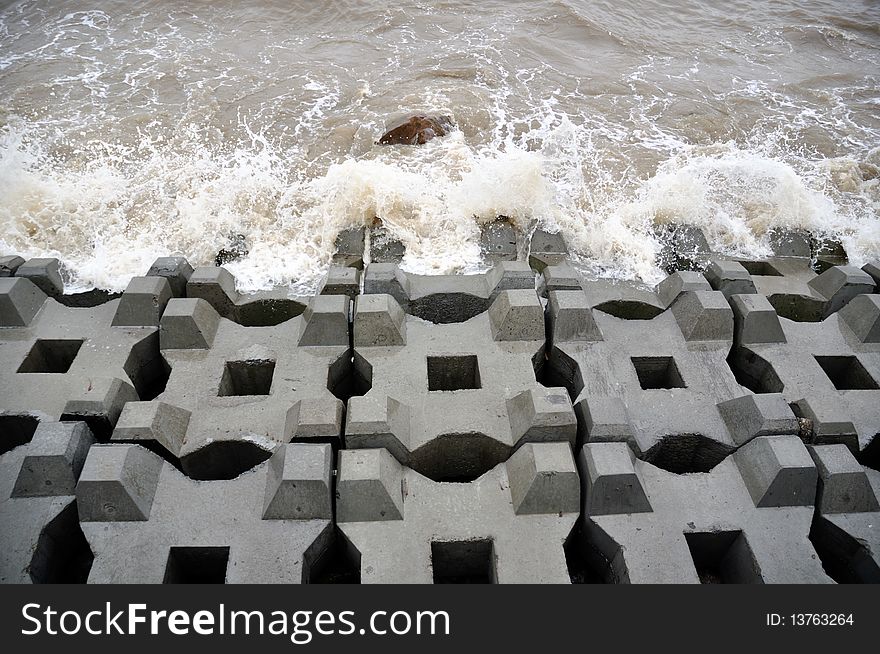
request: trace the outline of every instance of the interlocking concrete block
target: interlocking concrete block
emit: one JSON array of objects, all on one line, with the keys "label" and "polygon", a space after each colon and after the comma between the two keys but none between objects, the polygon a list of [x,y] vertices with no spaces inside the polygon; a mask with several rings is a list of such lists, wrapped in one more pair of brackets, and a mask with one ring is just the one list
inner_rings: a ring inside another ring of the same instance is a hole
[{"label": "interlocking concrete block", "polygon": [[873,294],[871,295],[860,295],[856,297],[840,310],[839,314],[842,320],[863,343],[880,343],[880,295]]},{"label": "interlocking concrete block", "polygon": [[189,280],[193,273],[193,268],[184,257],[160,257],[155,260],[145,275],[151,277],[163,277],[168,281],[173,297],[179,298],[186,296],[186,287]]},{"label": "interlocking concrete block", "polygon": [[778,393],[752,394],[719,403],[718,408],[736,444],[741,446],[755,437],[764,436],[797,434],[799,430],[798,420],[782,395]]},{"label": "interlocking concrete block", "polygon": [[211,305],[205,300],[198,298],[172,298],[167,304],[160,323],[160,343],[162,349],[206,349],[211,347],[219,325],[220,317]]},{"label": "interlocking concrete block", "polygon": [[793,229],[777,228],[770,231],[769,238],[771,248],[775,256],[782,257],[798,257],[808,259],[812,256],[811,239],[811,235],[807,230],[799,229]]},{"label": "interlocking concrete block", "polygon": [[87,422],[92,430],[100,440],[106,440],[110,435],[120,415],[125,404],[139,399],[137,392],[129,382],[118,378],[96,377],[90,381],[89,387],[78,393],[71,396],[66,403],[62,415],[62,420],[81,420]]},{"label": "interlocking concrete block", "polygon": [[[630,460],[636,476],[650,501],[650,507],[640,513],[627,509],[602,513],[609,505],[601,502],[596,513],[590,503],[591,486],[587,485],[587,501],[584,507],[583,528],[587,538],[609,564],[606,576],[612,581],[630,583],[830,583],[808,537],[813,519],[813,506],[809,501],[804,505],[757,507],[741,471],[731,456],[706,473],[677,475],[638,459]],[[633,475],[626,463],[627,452],[620,450],[611,469],[625,468],[631,480]],[[601,448],[626,447],[615,443],[586,444],[584,456]],[[775,451],[770,462],[789,461],[789,455]],[[629,489],[609,493],[609,502],[613,508],[613,500]],[[803,462],[800,455],[794,457],[793,470],[798,470]],[[758,438],[744,448],[754,447],[768,438]],[[796,437],[768,437],[773,440]]]},{"label": "interlocking concrete block", "polygon": [[586,396],[578,401],[575,407],[575,411],[585,430],[585,441],[590,442],[601,442],[605,441],[630,442],[633,436],[633,430],[630,424],[626,406],[619,397]]},{"label": "interlocking concrete block", "polygon": [[609,443],[586,444],[582,449],[579,458],[584,484],[584,509],[590,515],[603,515],[615,513],[639,513],[653,510],[633,464],[634,460],[632,452],[625,443]]},{"label": "interlocking concrete block", "polygon": [[12,497],[21,497],[73,495],[76,483],[82,469],[89,448],[95,442],[92,433],[84,422],[63,423],[57,422],[43,422],[37,428],[22,464],[12,492]]},{"label": "interlocking concrete block", "polygon": [[815,499],[817,476],[816,468],[803,442],[795,435],[757,437],[739,449],[734,456],[744,481],[755,502],[756,507],[812,506]]},{"label": "interlocking concrete block", "polygon": [[841,444],[812,446],[809,449],[817,467],[821,482],[819,494],[818,508],[822,514],[880,512],[880,504],[865,469],[856,460],[849,448]]},{"label": "interlocking concrete block", "polygon": [[602,340],[602,336],[596,324],[588,301],[584,293],[580,290],[553,290],[548,293],[547,322],[551,341],[595,341]]},{"label": "interlocking concrete block", "polygon": [[539,278],[538,289],[540,297],[548,297],[549,293],[553,291],[581,291],[582,289],[580,276],[574,268],[567,263],[562,263],[557,265],[547,266],[542,272]]},{"label": "interlocking concrete block", "polygon": [[511,432],[516,442],[523,440],[531,442],[556,441],[575,443],[577,435],[577,423],[568,394],[561,388],[556,389],[540,387],[523,391],[507,400],[507,410],[511,426]]},{"label": "interlocking concrete block", "polygon": [[723,294],[715,291],[689,291],[681,294],[671,306],[671,310],[677,321],[681,330],[687,341],[729,340],[733,338],[733,314]]},{"label": "interlocking concrete block", "polygon": [[362,227],[343,230],[337,235],[335,243],[336,248],[333,257],[333,263],[340,266],[353,267],[362,270],[364,266],[365,238],[365,228]]},{"label": "interlocking concrete block", "polygon": [[12,277],[20,266],[26,262],[22,257],[15,255],[0,256],[0,277]]},{"label": "interlocking concrete block", "polygon": [[373,396],[355,397],[350,398],[346,417],[345,438],[347,448],[384,448],[400,460],[408,461],[411,444],[411,420],[409,407],[393,398],[374,394]]},{"label": "interlocking concrete block", "polygon": [[876,285],[880,285],[880,260],[874,260],[864,265],[861,269],[872,277]]},{"label": "interlocking concrete block", "polygon": [[360,295],[354,302],[353,338],[355,347],[360,346],[401,346],[406,344],[406,316],[402,308],[392,296],[385,294]]},{"label": "interlocking concrete block", "polygon": [[[565,583],[569,581],[563,545],[577,519],[578,507],[568,446],[540,442],[533,447],[535,473],[531,473],[529,464],[511,472],[503,462],[470,483],[437,483],[405,467],[394,467],[394,457],[372,454],[369,450],[340,452],[337,516],[339,528],[360,555],[361,583],[423,583],[468,580],[508,583]],[[394,472],[383,473],[377,462],[382,461]],[[556,479],[548,472],[555,468],[565,472]],[[522,450],[522,457],[529,458],[528,450]],[[532,479],[524,495],[522,487]],[[546,509],[546,513],[525,512]]]},{"label": "interlocking concrete block", "polygon": [[580,482],[569,444],[562,442],[551,443],[526,443],[515,452],[506,463],[512,501],[515,514],[577,513],[580,509]]},{"label": "interlocking concrete block", "polygon": [[[80,565],[90,554],[87,547],[80,547],[80,533],[73,493],[88,450],[94,439],[83,423],[52,423],[45,415],[3,413],[2,418],[2,446],[0,450],[0,572],[0,583],[38,583],[76,581]],[[9,447],[11,439],[17,444]]]},{"label": "interlocking concrete block", "polygon": [[349,327],[348,316],[350,300],[346,295],[318,295],[311,300],[303,313],[301,329],[298,344],[302,346],[326,346],[349,345]]},{"label": "interlocking concrete block", "polygon": [[297,401],[288,412],[285,433],[290,433],[295,440],[337,440],[342,432],[344,404],[335,397],[325,395],[320,397],[306,397]]},{"label": "interlocking concrete block", "polygon": [[517,233],[514,227],[505,220],[498,220],[482,226],[481,231],[480,243],[481,251],[486,260],[494,262],[501,261],[515,261],[518,253],[517,246]]},{"label": "interlocking concrete block", "polygon": [[727,297],[736,294],[747,294],[756,292],[755,285],[749,273],[741,263],[735,261],[720,259],[714,259],[705,272],[705,277],[715,291],[721,291]]},{"label": "interlocking concrete block", "polygon": [[873,279],[868,273],[853,266],[833,266],[809,282],[810,286],[827,300],[824,315],[828,316],[842,308],[845,304],[858,295],[874,292],[875,283]]},{"label": "interlocking concrete block", "polygon": [[407,314],[441,324],[465,321],[487,310],[504,290],[525,289],[530,290],[535,288],[535,275],[525,262],[501,261],[484,273],[467,275],[418,275],[402,271],[397,265],[388,263],[375,263],[368,265],[364,277],[364,294],[386,294],[392,296]]},{"label": "interlocking concrete block", "polygon": [[149,518],[164,461],[159,456],[136,445],[108,445],[94,447],[90,450],[76,489],[77,502],[80,520],[86,522],[134,521],[145,521]]},{"label": "interlocking concrete block", "polygon": [[360,270],[353,267],[345,266],[331,266],[322,281],[320,285],[318,293],[325,295],[348,295],[352,300],[359,294],[360,288]]},{"label": "interlocking concrete block", "polygon": [[337,521],[342,522],[354,522],[402,520],[404,516],[404,501],[403,494],[404,474],[403,467],[384,449],[340,450],[339,476],[337,483]]},{"label": "interlocking concrete block", "polygon": [[762,343],[780,343],[785,342],[785,336],[779,321],[779,317],[776,311],[765,296],[756,294],[734,294],[729,297],[734,317],[734,329],[737,343],[743,344]]},{"label": "interlocking concrete block", "polygon": [[694,271],[678,271],[668,276],[656,285],[655,290],[664,307],[669,307],[678,297],[682,293],[690,291],[711,291],[712,287],[707,280],[704,275]]},{"label": "interlocking concrete block", "polygon": [[47,295],[51,297],[56,297],[62,295],[64,291],[64,286],[60,270],[60,262],[54,258],[32,258],[19,266],[15,273],[17,277],[29,279]]},{"label": "interlocking concrete block", "polygon": [[28,279],[9,277],[0,277],[0,327],[27,327],[43,306],[47,298],[46,294]]},{"label": "interlocking concrete block", "polygon": [[[89,583],[168,583],[203,582],[298,583],[309,580],[309,562],[327,547],[333,531],[329,518],[286,519],[285,515],[301,512],[326,513],[328,505],[319,506],[320,498],[327,494],[325,480],[329,478],[329,463],[322,445],[287,444],[283,460],[268,461],[235,479],[209,482],[191,480],[156,455],[136,445],[94,446],[89,454],[77,491],[82,530],[95,557],[88,577]],[[300,479],[307,483],[301,494],[291,486]],[[267,489],[276,490],[267,506]],[[271,517],[263,518],[268,507]]]},{"label": "interlocking concrete block", "polygon": [[291,444],[278,449],[269,460],[263,520],[289,520],[332,519],[331,483],[332,459],[332,447],[328,444]]},{"label": "interlocking concrete block", "polygon": [[172,297],[171,287],[164,277],[135,277],[129,283],[121,298],[112,322],[113,326],[158,326],[163,312],[168,302]]},{"label": "interlocking concrete block", "polygon": [[123,407],[112,436],[111,440],[128,442],[143,441],[155,441],[176,457],[180,455],[191,415],[189,411],[164,402],[152,401],[129,401]]},{"label": "interlocking concrete block", "polygon": [[567,258],[568,250],[563,235],[559,233],[552,233],[542,229],[536,229],[531,237],[529,247],[529,265],[540,273],[547,266],[560,264]]},{"label": "interlocking concrete block", "polygon": [[494,340],[511,341],[539,340],[544,337],[543,308],[535,292],[523,289],[502,291],[490,307],[488,312]]}]

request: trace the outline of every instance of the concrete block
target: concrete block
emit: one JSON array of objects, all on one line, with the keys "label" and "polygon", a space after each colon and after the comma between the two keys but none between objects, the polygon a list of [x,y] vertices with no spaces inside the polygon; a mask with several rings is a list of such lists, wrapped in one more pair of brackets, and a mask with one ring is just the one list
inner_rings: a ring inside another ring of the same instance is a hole
[{"label": "concrete block", "polygon": [[587,299],[583,292],[579,290],[553,290],[548,293],[549,297],[547,310],[549,334],[552,342],[579,341],[598,341],[604,340],[595,321]]},{"label": "concrete block", "polygon": [[880,285],[880,260],[874,260],[864,265],[861,269],[865,272],[871,276],[875,283],[875,286]]},{"label": "concrete block", "polygon": [[531,236],[529,248],[529,262],[532,267],[539,272],[549,265],[556,265],[562,263],[567,256],[568,250],[563,235],[559,233],[551,233],[542,229],[537,229]]},{"label": "concrete block", "polygon": [[336,265],[352,267],[363,270],[364,264],[365,240],[365,228],[361,227],[343,230],[337,235],[335,243],[336,250],[333,256],[333,263]]},{"label": "concrete block", "polygon": [[63,295],[64,287],[60,270],[60,262],[54,258],[32,258],[19,266],[15,273],[17,277],[29,279],[46,294],[52,297]]},{"label": "concrete block", "polygon": [[148,520],[159,480],[159,474],[164,462],[160,457],[136,445],[93,446],[89,452],[76,489],[77,504],[81,522],[103,522]]},{"label": "concrete block", "polygon": [[873,294],[871,295],[860,295],[855,297],[839,311],[840,318],[852,331],[862,343],[880,343],[880,295]]},{"label": "concrete block", "polygon": [[736,445],[740,446],[756,437],[764,436],[797,434],[799,430],[798,420],[782,395],[777,392],[767,394],[752,394],[719,403],[718,408]]},{"label": "concrete block", "polygon": [[0,257],[0,277],[12,277],[20,266],[26,262],[22,257],[14,255],[9,255]]},{"label": "concrete block", "polygon": [[345,438],[347,448],[385,448],[401,460],[407,460],[410,444],[411,420],[409,407],[390,396],[372,396],[352,397],[349,401],[346,417]]},{"label": "concrete block", "polygon": [[498,296],[489,309],[489,316],[494,340],[510,341],[527,340],[541,340],[544,334],[543,308],[535,292],[523,289],[503,291]]},{"label": "concrete block", "polygon": [[328,444],[289,444],[278,449],[269,461],[266,487],[265,506],[263,513],[263,520],[291,520],[332,519],[331,482],[332,458],[332,447]]},{"label": "concrete block", "polygon": [[734,331],[737,344],[772,343],[784,343],[786,339],[776,311],[765,296],[756,294],[734,294],[729,297],[734,317]]},{"label": "concrete block", "polygon": [[517,234],[515,229],[508,221],[499,220],[482,226],[480,244],[483,255],[488,261],[514,261],[517,257]]},{"label": "concrete block", "polygon": [[734,453],[735,460],[745,483],[757,507],[812,506],[815,498],[817,475],[816,468],[804,444],[797,436],[791,435],[764,436],[753,439]]},{"label": "concrete block", "polygon": [[55,422],[41,422],[36,430],[20,469],[12,493],[11,497],[23,497],[73,495],[78,478],[82,469],[89,449],[95,440],[87,425],[82,422],[67,423]]},{"label": "concrete block", "polygon": [[770,245],[775,256],[784,257],[797,257],[809,259],[812,255],[811,242],[811,235],[807,230],[799,229],[793,229],[775,228],[769,234]]},{"label": "concrete block", "polygon": [[179,298],[185,297],[187,284],[194,271],[193,268],[184,257],[170,256],[172,257],[160,257],[155,260],[145,275],[149,277],[163,277],[168,281],[173,297]]},{"label": "concrete block", "polygon": [[406,317],[404,311],[398,303],[391,295],[383,294],[360,295],[355,301],[353,327],[354,346],[401,346],[406,344]]},{"label": "concrete block", "polygon": [[303,319],[298,344],[302,346],[325,346],[348,345],[349,341],[348,326],[348,313],[350,301],[348,297],[343,295],[319,295],[312,298],[303,314]]},{"label": "concrete block", "polygon": [[335,265],[330,267],[327,273],[321,283],[318,293],[324,295],[346,295],[353,300],[360,293],[360,270],[353,267]]},{"label": "concrete block", "polygon": [[163,312],[168,302],[172,297],[171,287],[164,277],[136,277],[131,280],[121,298],[112,322],[112,326],[158,326]]},{"label": "concrete block", "polygon": [[187,282],[187,297],[203,299],[213,306],[219,313],[223,313],[221,307],[227,304],[234,304],[239,295],[235,287],[235,278],[228,270],[222,267],[210,266],[212,267],[199,267],[194,269]]},{"label": "concrete block", "polygon": [[110,440],[129,442],[156,442],[175,457],[179,457],[185,438],[191,415],[189,411],[164,402],[154,401],[129,401],[124,405]]},{"label": "concrete block", "polygon": [[874,292],[875,283],[873,279],[868,273],[853,266],[835,266],[830,268],[810,281],[808,285],[826,299],[825,316],[831,315],[839,310],[854,297],[861,294],[869,294]]},{"label": "concrete block", "polygon": [[44,304],[47,298],[46,294],[28,279],[13,277],[0,277],[0,327],[23,327],[29,325]]},{"label": "concrete block", "polygon": [[219,325],[220,317],[211,305],[202,298],[172,298],[167,304],[160,323],[160,345],[163,350],[172,349],[207,349],[211,347]]},{"label": "concrete block", "polygon": [[670,308],[684,336],[687,341],[731,340],[733,336],[733,314],[723,294],[715,291],[688,291],[680,295]]},{"label": "concrete block", "polygon": [[634,466],[632,453],[626,443],[589,443],[582,448],[579,457],[580,474],[584,482],[584,512],[589,516],[624,513],[639,513],[652,511],[651,504]]},{"label": "concrete block", "polygon": [[660,300],[664,307],[669,307],[678,297],[681,293],[691,291],[711,291],[712,288],[704,275],[694,271],[678,271],[670,275],[656,285],[655,290]]},{"label": "concrete block", "polygon": [[98,440],[105,441],[109,438],[125,404],[139,399],[136,390],[129,382],[118,378],[97,377],[92,379],[89,386],[79,394],[72,395],[66,402],[61,418],[65,420],[82,420],[88,423]]},{"label": "concrete block", "polygon": [[547,297],[551,291],[582,291],[580,277],[575,269],[565,262],[559,264],[545,267],[539,278],[539,285],[538,289],[540,297]]},{"label": "concrete block", "polygon": [[818,469],[820,485],[818,508],[822,514],[875,512],[880,510],[880,504],[865,470],[857,461],[849,448],[842,444],[811,446],[809,450]]},{"label": "concrete block", "polygon": [[344,405],[342,401],[334,397],[323,396],[319,397],[307,397],[297,401],[288,413],[287,422],[285,433],[290,433],[294,439],[316,439],[337,441],[342,431]]},{"label": "concrete block", "polygon": [[705,277],[715,291],[721,291],[727,297],[736,294],[747,294],[756,292],[755,284],[747,270],[739,262],[721,259],[717,259],[712,261],[705,273]]},{"label": "concrete block", "polygon": [[548,388],[540,387],[523,391],[507,400],[507,408],[514,442],[529,442],[568,441],[573,447],[577,437],[577,421],[568,395],[564,388]]},{"label": "concrete block", "polygon": [[526,443],[516,451],[506,463],[515,514],[566,513],[577,513],[580,509],[580,487],[579,478],[569,445],[563,442],[555,443]]},{"label": "concrete block", "polygon": [[337,482],[337,519],[341,522],[356,522],[390,520],[402,520],[404,516],[404,498],[402,493],[403,467],[384,449],[340,450],[339,474]]},{"label": "concrete block", "polygon": [[619,397],[611,396],[604,396],[581,395],[575,405],[575,411],[585,428],[585,442],[602,442],[606,441],[629,442],[633,435],[633,429],[629,421],[626,405]]}]

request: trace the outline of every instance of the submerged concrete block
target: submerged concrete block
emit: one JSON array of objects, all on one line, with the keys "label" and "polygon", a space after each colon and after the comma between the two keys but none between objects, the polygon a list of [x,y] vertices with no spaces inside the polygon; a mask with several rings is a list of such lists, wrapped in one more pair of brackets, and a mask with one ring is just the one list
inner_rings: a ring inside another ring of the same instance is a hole
[{"label": "submerged concrete block", "polygon": [[716,291],[688,291],[681,294],[671,306],[672,312],[684,336],[687,341],[731,340],[733,336],[733,313],[724,295]]},{"label": "submerged concrete block", "polygon": [[0,256],[0,277],[12,277],[20,266],[26,262],[22,257],[14,255]]},{"label": "submerged concrete block", "polygon": [[401,346],[406,344],[406,316],[403,310],[396,300],[390,295],[383,294],[360,295],[355,301],[353,327],[354,346]]},{"label": "submerged concrete block", "polygon": [[76,489],[77,504],[81,521],[88,522],[140,521],[149,519],[151,508],[159,481],[159,475],[164,462],[159,456],[139,446],[133,445],[110,445],[91,447]]},{"label": "submerged concrete block", "polygon": [[298,342],[299,346],[325,346],[348,345],[349,341],[348,326],[348,311],[350,300],[346,295],[319,295],[313,297],[303,313],[303,320]]},{"label": "submerged concrete block", "polygon": [[0,277],[0,327],[23,327],[29,325],[46,301],[47,297],[45,293],[28,279],[13,277]]},{"label": "submerged concrete block", "polygon": [[94,444],[95,440],[87,425],[82,422],[63,423],[59,422],[41,422],[35,432],[15,482],[11,497],[22,497],[72,495],[90,447]]},{"label": "submerged concrete block", "polygon": [[526,443],[515,452],[506,463],[515,514],[564,513],[577,513],[580,509],[580,487],[579,478],[569,445],[563,442],[555,443]]},{"label": "submerged concrete block", "polygon": [[207,349],[211,347],[219,325],[220,317],[211,305],[203,299],[197,298],[172,298],[167,304],[160,323],[160,348],[165,349]]},{"label": "submerged concrete block", "polygon": [[575,341],[599,341],[603,339],[594,319],[587,298],[582,291],[553,290],[548,293],[549,299],[547,311],[549,331],[552,342]]},{"label": "submerged concrete block", "polygon": [[193,267],[189,263],[184,257],[160,257],[155,260],[145,275],[149,277],[163,277],[168,281],[173,297],[184,297],[186,294],[186,287],[188,282],[194,271]]},{"label": "submerged concrete block", "polygon": [[117,441],[130,441],[156,442],[173,455],[179,457],[191,415],[189,411],[173,405],[157,401],[129,401],[124,405],[110,440]]},{"label": "submerged concrete block", "polygon": [[857,461],[848,447],[842,444],[811,446],[809,450],[818,469],[820,481],[819,502],[819,509],[823,514],[854,513],[880,511],[880,504],[865,470]]},{"label": "submerged concrete block", "polygon": [[17,277],[29,279],[45,293],[53,298],[63,294],[64,288],[60,270],[60,262],[54,258],[32,258],[19,266],[15,273]]},{"label": "submerged concrete block", "polygon": [[880,295],[872,294],[870,295],[860,295],[854,298],[840,310],[839,314],[842,320],[863,343],[880,343]]},{"label": "submerged concrete block", "polygon": [[279,448],[269,461],[266,487],[265,506],[262,516],[266,520],[289,520],[332,519],[331,487],[332,447],[328,444],[289,444]]},{"label": "submerged concrete block", "polygon": [[544,336],[543,308],[537,295],[534,291],[519,289],[502,291],[495,300],[489,309],[489,316],[493,337],[497,341],[541,340]]},{"label": "submerged concrete block", "polygon": [[584,513],[589,516],[610,514],[651,512],[652,508],[635,468],[633,454],[626,443],[609,443],[591,443],[584,446],[579,456],[581,475],[584,481]]},{"label": "submerged concrete block", "polygon": [[705,273],[706,278],[714,290],[724,293],[725,298],[735,294],[748,294],[756,292],[755,285],[749,273],[741,263],[734,261],[721,259],[717,259],[712,261]]},{"label": "submerged concrete block", "polygon": [[356,522],[390,520],[402,520],[404,516],[404,498],[402,493],[403,475],[403,467],[384,449],[340,450],[339,472],[337,482],[337,520],[341,522]]},{"label": "submerged concrete block", "polygon": [[736,445],[742,445],[756,437],[763,436],[797,434],[799,430],[798,420],[782,395],[777,393],[747,395],[720,403],[718,408]]},{"label": "submerged concrete block", "polygon": [[873,279],[867,272],[853,266],[833,266],[810,281],[808,285],[826,299],[825,312],[826,317],[836,312],[857,295],[874,293],[875,283]]},{"label": "submerged concrete block", "polygon": [[745,483],[757,507],[812,506],[815,498],[817,475],[817,470],[804,444],[796,435],[783,435],[781,436],[763,436],[754,439],[739,449],[734,455],[735,460]]},{"label": "submerged concrete block", "polygon": [[573,447],[577,437],[577,421],[568,395],[564,388],[548,388],[540,387],[523,391],[507,400],[507,408],[514,442],[568,441]]},{"label": "submerged concrete block", "polygon": [[172,297],[171,287],[166,279],[162,277],[134,277],[129,283],[121,298],[112,322],[112,326],[155,326],[159,325],[162,314],[168,302]]},{"label": "submerged concrete block", "polygon": [[770,343],[784,343],[786,339],[776,311],[764,295],[752,294],[735,294],[730,296],[730,303],[733,310],[736,340],[737,344]]}]

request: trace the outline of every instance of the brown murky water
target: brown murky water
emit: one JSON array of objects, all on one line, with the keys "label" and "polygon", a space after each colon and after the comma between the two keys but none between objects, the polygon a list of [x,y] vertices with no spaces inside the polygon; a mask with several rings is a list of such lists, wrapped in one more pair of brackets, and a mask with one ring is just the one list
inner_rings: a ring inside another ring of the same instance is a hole
[{"label": "brown murky water", "polygon": [[[654,224],[668,222],[699,223],[720,250],[758,256],[767,252],[767,230],[775,226],[803,226],[842,240],[856,263],[880,255],[880,4],[873,0],[696,3],[631,1],[441,2],[322,2],[279,0],[246,3],[223,1],[26,0],[0,6],[0,252],[61,257],[77,286],[121,288],[160,254],[184,254],[195,264],[207,264],[235,233],[247,237],[250,255],[228,266],[247,290],[284,282],[307,289],[328,265],[337,231],[380,217],[409,248],[404,267],[421,273],[480,270],[479,225],[503,213],[527,230],[538,224],[564,231],[582,264],[604,275],[656,280]],[[385,125],[412,111],[451,114],[460,129],[418,148],[374,146]]]}]

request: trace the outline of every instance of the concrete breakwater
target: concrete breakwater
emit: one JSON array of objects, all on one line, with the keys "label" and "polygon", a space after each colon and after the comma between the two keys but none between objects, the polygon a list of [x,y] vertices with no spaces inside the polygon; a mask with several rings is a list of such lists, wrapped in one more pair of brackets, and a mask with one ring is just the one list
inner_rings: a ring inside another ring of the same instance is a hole
[{"label": "concrete breakwater", "polygon": [[119,296],[95,293],[66,296],[58,260],[0,258],[0,582],[457,582],[785,582],[880,581],[880,440],[880,264],[850,267],[842,250],[822,246],[803,231],[776,233],[773,257],[745,261],[712,252],[698,229],[676,228],[661,261],[669,275],[655,287],[587,278],[570,264],[562,237],[538,231],[525,244],[503,223],[487,226],[482,244],[494,267],[478,275],[421,276],[399,269],[402,246],[356,229],[339,235],[335,264],[314,297],[290,297],[285,287],[243,296],[224,267],[192,268],[183,258],[160,258]]}]

